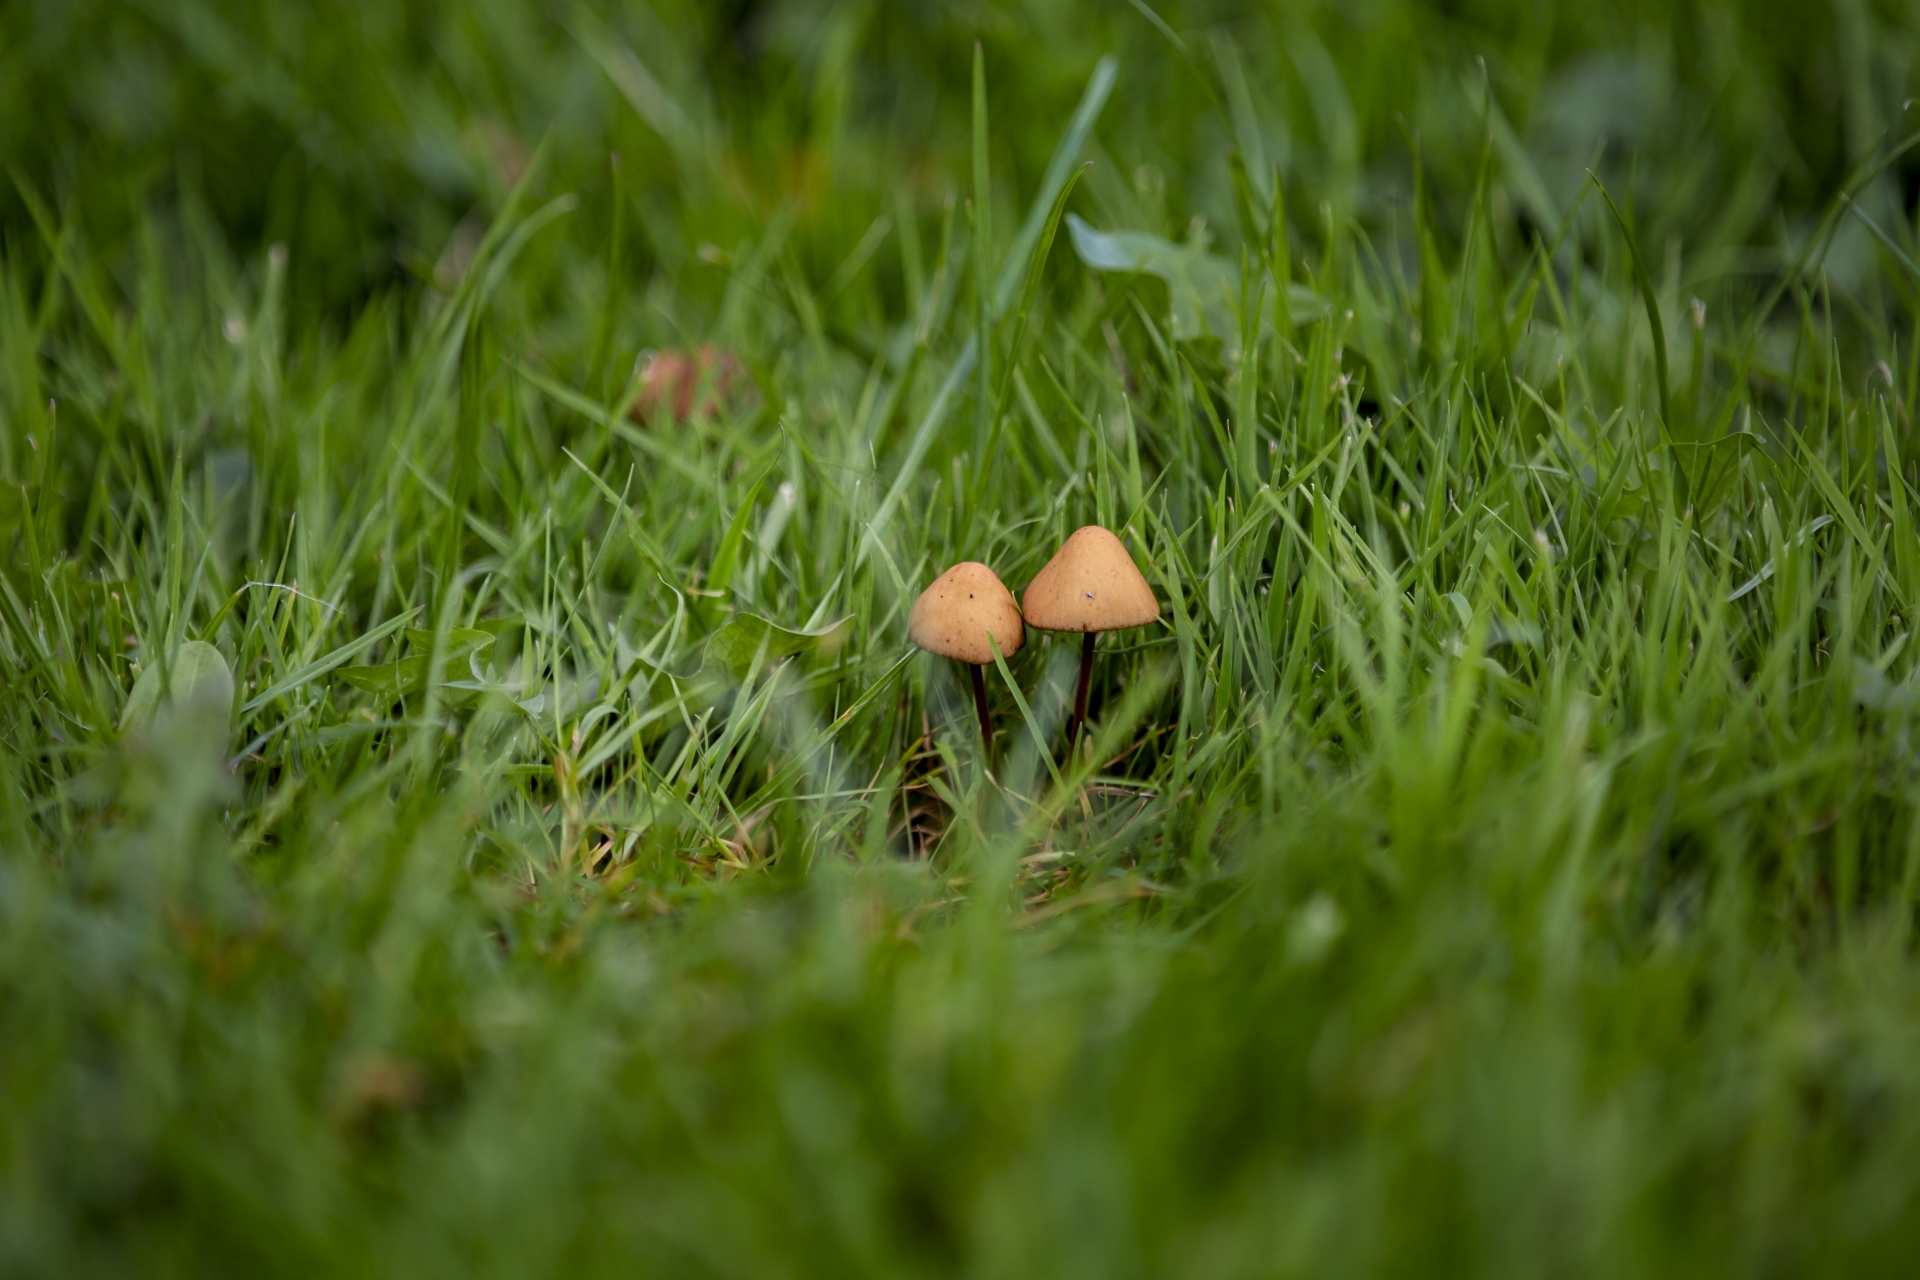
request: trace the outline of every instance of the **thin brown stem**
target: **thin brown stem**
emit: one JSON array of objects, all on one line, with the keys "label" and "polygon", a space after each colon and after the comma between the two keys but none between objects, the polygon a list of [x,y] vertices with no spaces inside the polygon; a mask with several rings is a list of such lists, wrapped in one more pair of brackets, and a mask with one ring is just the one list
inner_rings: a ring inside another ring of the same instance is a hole
[{"label": "thin brown stem", "polygon": [[983,748],[991,750],[992,729],[982,666],[968,664],[971,675],[971,682],[982,738]]},{"label": "thin brown stem", "polygon": [[1084,720],[1085,722],[1093,657],[1097,636],[1097,632],[1089,631],[1084,634],[1075,700],[1073,721],[1069,739],[1069,758],[1074,753]]}]

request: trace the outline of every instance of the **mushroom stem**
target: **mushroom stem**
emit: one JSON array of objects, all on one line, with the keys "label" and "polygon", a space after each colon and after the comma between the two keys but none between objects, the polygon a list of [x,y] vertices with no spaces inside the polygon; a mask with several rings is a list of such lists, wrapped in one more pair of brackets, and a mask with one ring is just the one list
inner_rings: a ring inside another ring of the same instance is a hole
[{"label": "mushroom stem", "polygon": [[1086,716],[1086,712],[1094,650],[1098,633],[1090,630],[1084,633],[1075,699],[1074,716],[1069,742],[1069,756],[1077,746],[1077,741]]},{"label": "mushroom stem", "polygon": [[971,682],[981,733],[983,749],[991,749],[992,730],[982,666],[968,664],[971,675]]}]

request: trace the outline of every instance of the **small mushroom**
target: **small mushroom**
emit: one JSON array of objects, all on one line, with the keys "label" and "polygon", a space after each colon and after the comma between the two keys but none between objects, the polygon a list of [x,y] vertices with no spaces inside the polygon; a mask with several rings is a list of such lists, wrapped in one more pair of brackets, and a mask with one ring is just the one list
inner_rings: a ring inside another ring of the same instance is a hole
[{"label": "small mushroom", "polygon": [[737,400],[747,383],[745,371],[735,353],[707,343],[693,350],[668,348],[644,354],[636,372],[641,384],[628,415],[635,421],[644,423],[659,417],[676,424],[719,411]]},{"label": "small mushroom", "polygon": [[1160,604],[1119,537],[1101,526],[1084,526],[1073,533],[1027,588],[1021,606],[1027,622],[1043,630],[1084,633],[1069,748],[1075,745],[1085,718],[1093,654],[1098,633],[1145,625],[1158,619]]},{"label": "small mushroom", "polygon": [[968,664],[983,744],[990,746],[992,733],[982,666],[993,661],[995,644],[1002,656],[1011,656],[1025,643],[1022,616],[1011,592],[988,566],[972,561],[959,563],[944,572],[916,599],[909,614],[909,638],[923,650]]}]

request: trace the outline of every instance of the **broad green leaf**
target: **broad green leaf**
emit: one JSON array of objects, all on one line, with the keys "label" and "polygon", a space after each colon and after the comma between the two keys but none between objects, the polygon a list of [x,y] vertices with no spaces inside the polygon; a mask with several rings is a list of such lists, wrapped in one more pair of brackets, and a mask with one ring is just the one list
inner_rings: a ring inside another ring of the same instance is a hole
[{"label": "broad green leaf", "polygon": [[1194,245],[1179,245],[1147,233],[1131,231],[1098,232],[1073,213],[1066,217],[1073,248],[1084,264],[1099,271],[1152,274],[1168,285],[1171,335],[1177,342],[1212,336],[1228,341],[1237,330],[1234,307],[1238,288],[1237,272],[1225,261]]},{"label": "broad green leaf", "polygon": [[[1237,350],[1241,340],[1237,306],[1241,288],[1241,272],[1231,264],[1196,245],[1180,245],[1148,233],[1129,231],[1100,232],[1071,212],[1065,216],[1074,250],[1084,264],[1099,271],[1152,274],[1168,285],[1171,335],[1178,342],[1208,337],[1219,338],[1229,350]],[[1289,318],[1296,324],[1312,321],[1327,312],[1325,301],[1307,287],[1295,285],[1288,288]],[[1263,316],[1263,332],[1270,328]]]},{"label": "broad green leaf", "polygon": [[241,710],[244,716],[296,690],[368,649],[403,626],[419,610],[411,609],[405,613],[389,620],[373,630],[307,664],[249,701]]},{"label": "broad green leaf", "polygon": [[[365,666],[341,668],[339,677],[353,687],[391,699],[424,689],[429,674],[434,631],[410,628],[404,633],[409,644],[421,652],[390,662]],[[447,633],[442,664],[443,676],[460,675],[463,663],[492,646],[496,637],[488,631],[455,627]]]},{"label": "broad green leaf", "polygon": [[200,641],[189,641],[180,645],[166,662],[151,662],[146,665],[133,686],[120,722],[122,729],[149,721],[163,704],[202,703],[217,707],[231,718],[235,696],[235,682],[224,658],[213,645]]},{"label": "broad green leaf", "polygon": [[340,679],[355,688],[391,699],[423,683],[426,677],[429,660],[426,656],[414,656],[390,662],[374,665],[342,668],[336,673]]},{"label": "broad green leaf", "polygon": [[740,679],[750,671],[757,655],[763,654],[762,666],[809,652],[831,654],[841,646],[851,633],[851,616],[812,630],[793,630],[782,627],[758,615],[743,613],[736,615],[708,639],[703,653],[703,670]]},{"label": "broad green leaf", "polygon": [[[449,662],[491,645],[499,633],[493,629],[470,628],[452,628],[447,632],[445,642],[445,656]],[[405,632],[407,642],[423,654],[430,654],[434,641],[434,631],[409,627]]]},{"label": "broad green leaf", "polygon": [[1920,688],[1916,688],[1911,679],[1896,683],[1871,663],[1856,657],[1852,664],[1854,698],[1860,705],[1872,710],[1889,713],[1908,714],[1920,707]]}]

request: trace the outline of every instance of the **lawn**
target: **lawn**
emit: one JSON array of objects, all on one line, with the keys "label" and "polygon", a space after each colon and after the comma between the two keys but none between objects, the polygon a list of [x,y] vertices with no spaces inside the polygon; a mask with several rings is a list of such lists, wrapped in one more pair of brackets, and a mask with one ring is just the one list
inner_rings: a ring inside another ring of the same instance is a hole
[{"label": "lawn", "polygon": [[[633,0],[620,4],[31,0],[0,8],[0,1251],[5,1276],[1741,1276],[1910,1274],[1920,1247],[1920,538],[1920,21],[1905,4],[1779,0],[1277,4],[1224,0]],[[1151,587],[1160,618],[1098,638],[1084,733],[1072,733],[1080,637],[1037,630],[981,668],[994,738],[983,745],[967,670],[908,642],[913,601],[949,565],[983,561],[1019,596],[1076,528],[1110,528]]]}]

